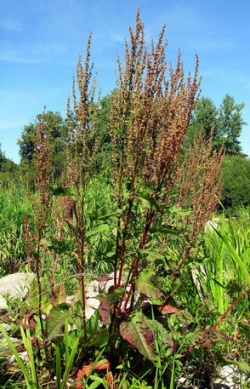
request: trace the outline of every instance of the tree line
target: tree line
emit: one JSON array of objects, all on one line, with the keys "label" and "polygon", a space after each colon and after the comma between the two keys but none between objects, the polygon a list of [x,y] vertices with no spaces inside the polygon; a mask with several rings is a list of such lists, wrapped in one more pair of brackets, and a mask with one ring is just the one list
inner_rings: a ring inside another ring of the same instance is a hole
[{"label": "tree line", "polygon": [[[223,179],[224,183],[222,201],[222,205],[226,208],[230,208],[250,204],[250,159],[242,153],[242,148],[239,139],[243,128],[246,124],[242,117],[242,110],[244,107],[244,103],[237,104],[234,98],[227,94],[222,101],[218,109],[210,98],[204,97],[198,99],[191,117],[190,124],[183,145],[183,154],[200,134],[208,141],[212,138],[213,150],[219,150],[223,145],[225,154],[223,169]],[[0,173],[2,178],[21,170],[23,176],[24,175],[32,177],[34,170],[35,144],[39,126],[43,124],[45,133],[50,135],[50,139],[49,144],[51,149],[53,177],[55,181],[59,178],[64,170],[66,161],[66,149],[70,143],[67,122],[59,112],[48,111],[37,115],[35,121],[24,126],[19,140],[18,140],[20,159],[21,157],[19,166],[15,165],[12,161],[6,158],[0,147]],[[112,93],[101,99],[97,110],[92,110],[98,113],[95,118],[95,130],[98,135],[98,147],[94,169],[99,175],[104,170],[108,169],[111,163],[110,154],[110,136],[108,131],[110,123],[110,100],[112,97]]]}]

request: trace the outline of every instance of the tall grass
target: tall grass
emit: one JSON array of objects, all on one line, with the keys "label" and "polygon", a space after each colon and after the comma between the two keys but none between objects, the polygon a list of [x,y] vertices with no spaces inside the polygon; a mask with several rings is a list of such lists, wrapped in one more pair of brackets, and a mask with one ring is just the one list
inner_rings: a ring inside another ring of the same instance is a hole
[{"label": "tall grass", "polygon": [[[248,209],[242,209],[240,217],[228,219],[224,217],[220,217],[220,223],[216,229],[207,230],[205,237],[205,242],[208,249],[208,258],[205,263],[203,268],[206,274],[206,280],[209,285],[217,307],[221,314],[229,307],[234,290],[236,294],[238,290],[250,290],[250,214]],[[238,308],[242,313],[248,307],[247,296],[239,303]],[[203,282],[205,285],[205,278]]]},{"label": "tall grass", "polygon": [[32,212],[32,205],[27,197],[24,189],[18,188],[13,185],[10,189],[1,189],[0,192],[0,265],[0,272],[1,276],[17,271],[20,264],[25,261],[25,254],[23,238],[23,230],[24,218],[26,214]]}]

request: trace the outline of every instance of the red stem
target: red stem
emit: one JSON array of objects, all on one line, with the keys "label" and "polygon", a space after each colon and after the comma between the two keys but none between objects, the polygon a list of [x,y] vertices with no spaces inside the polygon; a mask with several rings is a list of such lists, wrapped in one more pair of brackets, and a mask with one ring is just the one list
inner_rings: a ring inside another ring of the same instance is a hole
[{"label": "red stem", "polygon": [[218,321],[218,322],[213,325],[209,330],[212,331],[216,329],[222,322],[229,313],[237,304],[244,296],[248,291],[245,291],[241,293],[241,294],[229,307],[222,315]]}]

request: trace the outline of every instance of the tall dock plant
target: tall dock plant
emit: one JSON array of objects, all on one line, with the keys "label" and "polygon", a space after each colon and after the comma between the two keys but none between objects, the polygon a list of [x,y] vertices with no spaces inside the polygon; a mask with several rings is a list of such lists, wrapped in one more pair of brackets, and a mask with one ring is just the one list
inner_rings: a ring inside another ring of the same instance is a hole
[{"label": "tall dock plant", "polygon": [[[114,252],[114,288],[119,291],[126,277],[126,290],[122,298],[115,302],[110,324],[110,344],[114,344],[116,335],[112,343],[112,337],[121,319],[130,314],[135,298],[135,292],[141,290],[140,275],[147,264],[144,254],[157,234],[162,236],[174,233],[181,234],[184,228],[182,254],[176,265],[176,273],[173,278],[177,277],[189,255],[197,237],[217,204],[221,189],[220,172],[223,152],[215,153],[212,149],[212,141],[208,144],[200,137],[187,154],[181,168],[180,163],[183,144],[194,106],[199,93],[198,62],[197,57],[193,78],[189,73],[186,78],[180,52],[178,55],[175,67],[165,60],[166,43],[164,39],[165,27],[161,30],[157,42],[151,41],[151,50],[146,47],[143,24],[138,11],[135,32],[130,27],[130,44],[125,40],[125,57],[123,62],[118,57],[118,67],[117,86],[111,97],[110,132],[113,165],[112,180],[117,207],[116,246]],[[169,222],[167,209],[175,205],[178,210],[185,208],[190,210],[191,216],[182,217],[182,229],[177,230],[168,228]],[[170,289],[162,303],[162,311],[172,295]],[[161,241],[163,252],[169,243],[167,238]]]},{"label": "tall dock plant", "polygon": [[[138,12],[135,32],[130,28],[130,45],[125,41],[125,55],[124,66],[118,57],[118,72],[117,87],[112,97],[111,104],[110,134],[112,142],[113,170],[113,182],[118,208],[123,210],[123,215],[117,219],[117,231],[115,265],[115,273],[116,287],[120,288],[126,256],[126,241],[131,222],[134,207],[138,200],[148,199],[148,206],[145,213],[138,249],[142,251],[145,247],[150,229],[158,218],[175,182],[175,175],[183,142],[199,88],[198,71],[198,58],[196,64],[194,77],[189,76],[185,81],[184,70],[179,52],[175,69],[171,64],[169,70],[170,80],[167,79],[167,63],[165,57],[166,42],[164,41],[165,25],[163,28],[156,43],[152,40],[150,52],[146,47],[144,32],[144,28]],[[131,278],[137,278],[140,261],[140,254],[130,263],[132,267]]]},{"label": "tall dock plant", "polygon": [[86,256],[85,252],[86,244],[86,226],[85,203],[86,190],[95,161],[97,136],[95,129],[95,125],[98,107],[98,103],[95,102],[95,80],[92,81],[92,75],[93,65],[90,61],[91,33],[90,33],[87,45],[84,67],[80,56],[77,67],[77,82],[78,90],[76,90],[76,83],[73,79],[73,110],[71,109],[70,100],[68,100],[67,111],[67,117],[69,140],[67,147],[67,165],[63,184],[66,189],[65,193],[70,195],[65,197],[63,206],[65,219],[73,238],[76,249],[78,278],[81,285],[84,335],[86,342],[87,336],[85,309],[86,300],[85,295],[85,284]]},{"label": "tall dock plant", "polygon": [[[143,23],[137,11],[135,32],[130,28],[130,42],[125,41],[125,57],[123,62],[118,56],[117,86],[110,97],[109,137],[111,141],[112,166],[109,178],[116,202],[110,212],[111,217],[116,218],[115,243],[112,255],[114,271],[114,288],[116,295],[112,297],[114,304],[113,308],[109,308],[111,316],[109,330],[111,355],[113,353],[121,318],[129,317],[134,303],[138,277],[146,264],[144,252],[156,234],[168,234],[171,229],[165,227],[167,223],[166,210],[175,204],[181,207],[189,207],[194,216],[188,242],[184,239],[187,245],[176,269],[180,271],[191,250],[197,235],[202,228],[216,203],[220,191],[219,174],[222,154],[212,153],[211,147],[200,138],[187,156],[183,165],[190,172],[181,180],[180,161],[184,140],[196,100],[199,94],[198,61],[197,57],[193,78],[189,73],[186,78],[180,52],[177,57],[176,65],[168,64],[165,58],[166,44],[164,39],[165,25],[162,29],[156,42],[152,40],[150,50],[146,45]],[[93,172],[98,138],[95,129],[98,107],[98,103],[94,102],[95,83],[91,83],[93,67],[90,62],[90,35],[84,65],[79,58],[77,69],[77,92],[75,81],[73,85],[73,110],[68,102],[68,131],[69,135],[67,168],[62,190],[63,211],[66,223],[75,241],[79,280],[81,284],[84,332],[87,340],[85,289],[87,234],[85,197],[88,184]],[[193,174],[201,185],[192,190],[190,183],[189,197],[184,199],[182,193],[187,192],[188,175]],[[180,205],[172,195],[173,191],[179,193],[182,199]],[[189,219],[183,218],[183,226],[187,227]],[[210,205],[205,213],[201,210],[207,206],[208,201]],[[162,310],[167,302],[168,295],[162,305]],[[102,220],[108,219],[109,215],[103,215]],[[191,168],[187,167],[191,160]]]},{"label": "tall dock plant", "polygon": [[[41,272],[43,267],[44,250],[45,246],[43,240],[45,238],[48,227],[48,218],[50,211],[52,196],[50,185],[51,161],[52,151],[51,153],[50,138],[50,130],[45,128],[44,118],[37,128],[36,140],[34,144],[35,156],[35,160],[34,164],[35,168],[35,185],[36,193],[32,200],[34,209],[34,213],[29,214],[25,217],[24,226],[24,241],[27,260],[35,270],[37,286],[38,297],[37,311],[40,323],[41,333],[41,339],[45,339],[45,322],[42,316],[43,312],[42,305],[42,296],[43,292]],[[46,359],[48,357],[46,345],[44,347],[45,355]],[[39,354],[43,351],[39,347],[38,354]]]}]

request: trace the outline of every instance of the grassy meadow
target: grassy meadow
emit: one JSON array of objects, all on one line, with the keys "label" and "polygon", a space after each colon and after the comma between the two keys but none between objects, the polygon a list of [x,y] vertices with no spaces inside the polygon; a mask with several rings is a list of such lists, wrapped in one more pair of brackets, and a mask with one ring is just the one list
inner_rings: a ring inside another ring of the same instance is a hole
[{"label": "grassy meadow", "polygon": [[[141,301],[136,302],[132,320],[139,319],[142,309],[144,323],[154,334],[153,347],[140,344],[131,345],[118,334],[114,345],[117,355],[122,350],[123,359],[113,374],[113,388],[159,388],[178,387],[178,377],[189,377],[191,383],[205,387],[221,365],[235,364],[245,377],[249,368],[249,301],[248,294],[250,279],[250,214],[249,209],[242,208],[238,217],[229,219],[219,214],[219,224],[206,229],[200,234],[184,267],[176,274],[183,247],[180,237],[170,231],[164,237],[169,243],[157,253],[156,248],[160,245],[162,233],[155,233],[149,246],[144,249],[143,258],[147,265],[142,267],[137,287],[141,292]],[[72,387],[110,387],[111,368],[108,362],[109,345],[108,325],[99,325],[103,320],[103,312],[97,310],[94,316],[86,322],[87,343],[85,340],[81,321],[82,307],[78,302],[73,308],[65,305],[65,295],[79,294],[77,263],[74,251],[74,239],[69,234],[62,240],[59,215],[56,210],[60,196],[54,196],[53,205],[55,215],[49,216],[42,242],[43,249],[40,254],[40,273],[42,288],[41,310],[46,317],[43,335],[37,318],[39,305],[31,296],[19,304],[9,303],[10,307],[7,315],[14,338],[19,339],[20,348],[30,351],[33,356],[24,366],[18,361],[6,369],[7,354],[4,337],[1,341],[1,384],[3,388],[26,387],[66,388],[66,382],[72,382]],[[112,259],[114,255],[116,221],[115,212],[112,208],[112,188],[102,179],[95,178],[87,190],[85,208],[89,216],[86,220],[86,235],[88,251],[86,255],[86,284],[94,279],[107,276],[113,269]],[[7,189],[0,192],[1,212],[1,231],[0,240],[1,276],[18,271],[35,271],[35,264],[27,259],[27,249],[24,236],[25,215],[32,215],[35,200],[21,190]],[[38,346],[31,343],[34,338],[47,343],[48,357],[44,352],[38,357]],[[36,326],[24,327],[22,323],[32,309]],[[70,380],[70,373],[80,365],[81,385],[76,379]],[[134,251],[135,239],[131,236],[129,250]],[[130,266],[128,262],[124,267],[124,277],[126,277]],[[143,307],[145,297],[151,301],[152,305]],[[115,299],[114,291],[110,291],[107,297]],[[53,290],[60,293],[55,303]],[[60,321],[55,320],[55,314],[61,312]],[[68,322],[69,332],[61,325]],[[180,222],[181,215],[172,213]],[[50,381],[53,374],[59,381]],[[85,365],[89,374],[82,370]],[[1,321],[6,322],[6,313]]]}]

